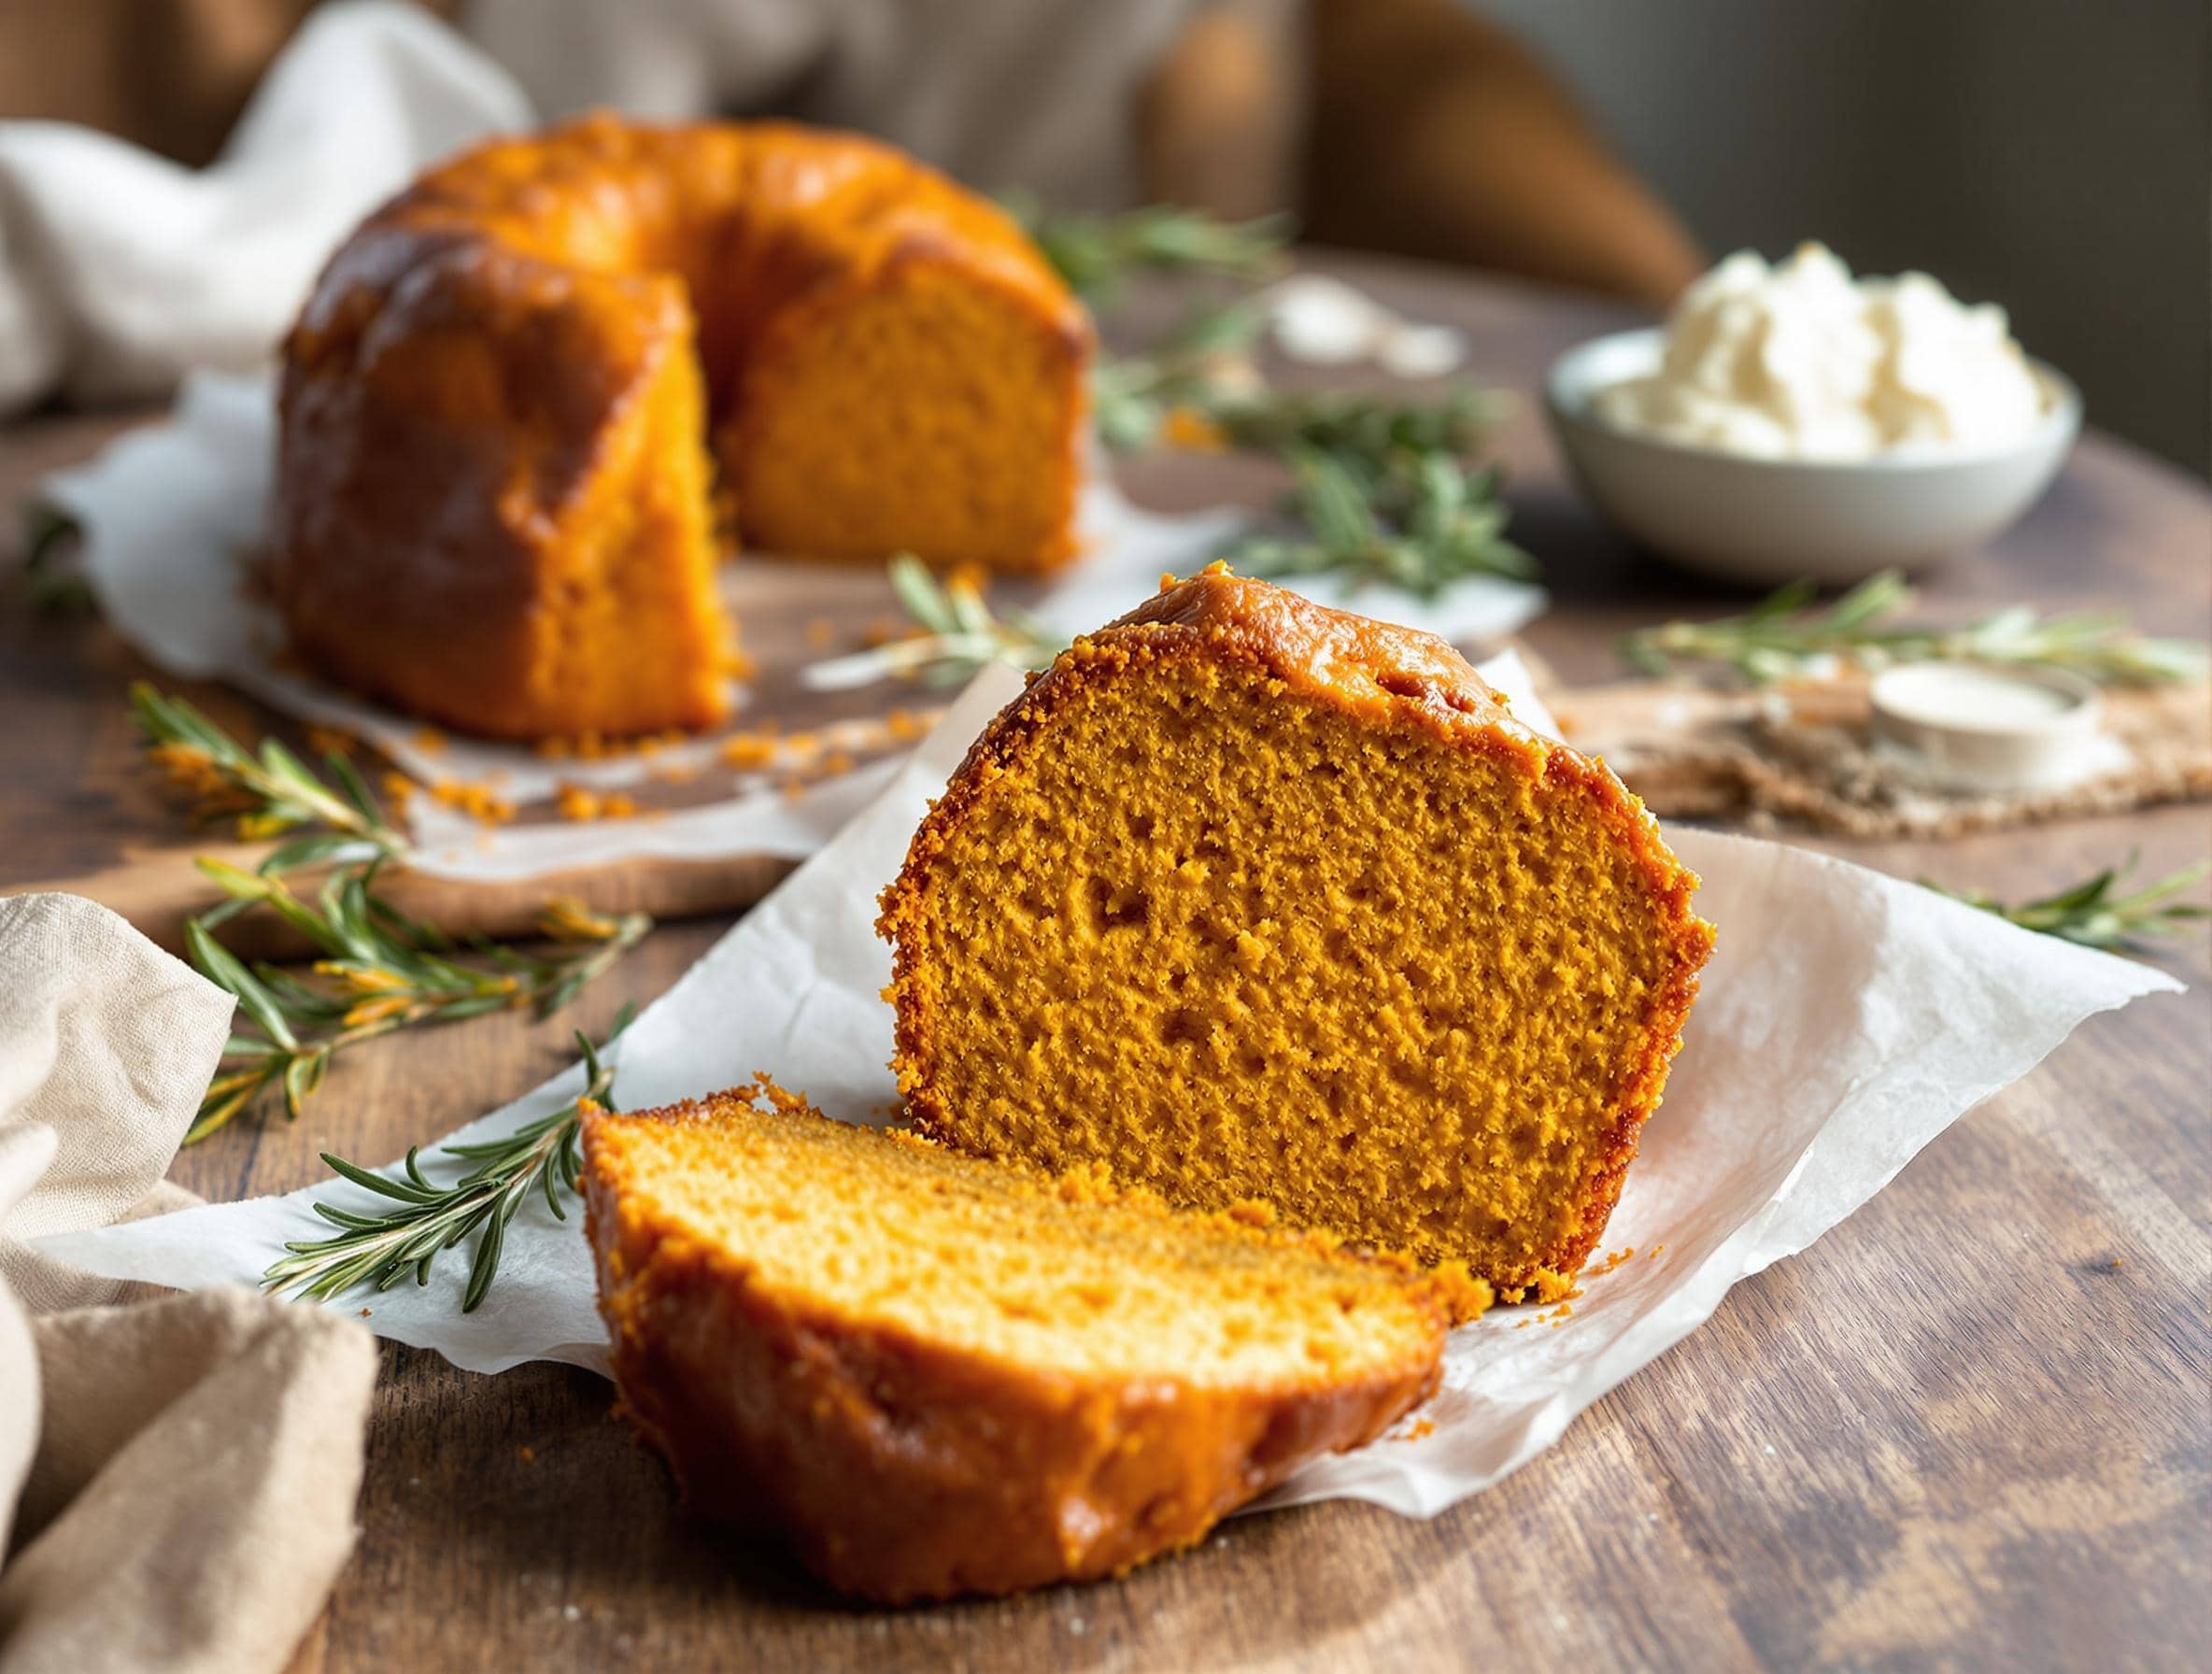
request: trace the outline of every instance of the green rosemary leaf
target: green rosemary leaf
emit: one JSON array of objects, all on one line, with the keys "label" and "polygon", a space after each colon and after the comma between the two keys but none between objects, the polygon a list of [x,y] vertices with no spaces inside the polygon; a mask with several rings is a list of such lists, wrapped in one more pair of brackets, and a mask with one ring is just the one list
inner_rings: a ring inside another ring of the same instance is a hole
[{"label": "green rosemary leaf", "polygon": [[2123,866],[2106,869],[2079,883],[2041,898],[2007,906],[1981,891],[1954,892],[1923,877],[1922,886],[2026,929],[2105,951],[2142,953],[2151,942],[2177,934],[2183,924],[2212,917],[2212,908],[2171,899],[2212,873],[2212,860],[2203,861],[2122,896],[2113,892],[2136,862],[2133,856]]},{"label": "green rosemary leaf", "polygon": [[[323,1160],[340,1178],[394,1202],[395,1208],[371,1214],[316,1202],[316,1213],[337,1230],[329,1238],[291,1241],[262,1276],[266,1288],[328,1299],[363,1284],[386,1290],[410,1275],[425,1284],[438,1255],[476,1238],[461,1301],[464,1313],[481,1305],[496,1279],[503,1252],[506,1227],[531,1199],[540,1196],[556,1218],[566,1219],[560,1194],[574,1191],[579,1176],[581,1113],[588,1102],[612,1107],[613,1071],[588,1037],[577,1031],[587,1083],[579,1099],[496,1140],[443,1147],[443,1156],[471,1166],[448,1185],[432,1182],[412,1148],[397,1179],[325,1154]],[[631,1021],[635,1011],[625,1003],[606,1038],[609,1045]]]},{"label": "green rosemary leaf", "polygon": [[344,751],[333,749],[324,752],[322,759],[325,769],[333,779],[336,781],[341,791],[367,821],[375,825],[384,824],[380,804],[356,766]]},{"label": "green rosemary leaf", "polygon": [[896,594],[919,631],[872,649],[813,664],[801,672],[802,682],[816,689],[847,689],[886,679],[912,679],[935,688],[962,683],[993,660],[1004,660],[1025,668],[1043,667],[1069,643],[1016,611],[998,617],[972,583],[957,576],[942,584],[916,560],[903,554],[891,561],[888,574]]},{"label": "green rosemary leaf", "polygon": [[45,612],[89,608],[95,601],[89,582],[82,575],[63,569],[58,560],[63,549],[82,529],[74,517],[50,502],[32,497],[21,504],[21,544],[24,560],[24,586],[32,607]]},{"label": "green rosemary leaf", "polygon": [[298,1045],[276,1000],[240,961],[213,939],[197,920],[188,920],[185,927],[188,953],[200,972],[234,996],[240,1007],[274,1043],[286,1050]]},{"label": "green rosemary leaf", "polygon": [[910,617],[931,634],[952,634],[959,630],[949,602],[927,565],[909,552],[893,556],[887,566],[887,577],[901,606]]},{"label": "green rosemary leaf", "polygon": [[1815,589],[1806,580],[1781,589],[1741,616],[1699,623],[1679,621],[1637,631],[1621,641],[1622,655],[1638,671],[1661,677],[1685,667],[1725,668],[1752,684],[1815,675],[1835,664],[1872,669],[1905,660],[1950,660],[2056,669],[2107,685],[2142,686],[2205,679],[2209,668],[2206,646],[2196,642],[2142,636],[2109,613],[2042,616],[2023,606],[2008,606],[1964,627],[1949,629],[1901,627],[1894,620],[1911,609],[1914,596],[1899,572],[1879,573],[1850,590],[1824,610],[1810,609]]},{"label": "green rosemary leaf", "polygon": [[262,858],[256,869],[264,875],[273,875],[327,860],[359,848],[361,844],[356,837],[341,833],[320,833],[282,843]]},{"label": "green rosemary leaf", "polygon": [[1157,205],[1109,215],[1046,212],[1028,194],[1008,193],[1001,201],[1072,291],[1095,306],[1109,305],[1119,298],[1131,277],[1141,272],[1192,274],[1248,280],[1265,278],[1278,270],[1293,228],[1285,218],[1272,217],[1229,223],[1201,212]]},{"label": "green rosemary leaf", "polygon": [[[439,1195],[435,1189],[410,1180],[394,1180],[330,1154],[321,1154],[322,1161],[344,1179],[373,1192],[406,1202],[426,1203],[436,1200]],[[410,1149],[409,1173],[418,1173],[413,1165],[414,1152]]]}]

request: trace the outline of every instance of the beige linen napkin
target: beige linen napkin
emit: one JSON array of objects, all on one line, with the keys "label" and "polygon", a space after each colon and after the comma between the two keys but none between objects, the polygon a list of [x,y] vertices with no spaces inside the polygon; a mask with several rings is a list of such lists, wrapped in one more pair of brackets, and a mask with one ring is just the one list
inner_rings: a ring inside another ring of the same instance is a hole
[{"label": "beige linen napkin", "polygon": [[233,1001],[95,902],[64,895],[23,895],[0,903],[0,1670],[277,1670],[313,1621],[350,1551],[376,1355],[368,1332],[339,1316],[234,1288],[111,1307],[116,1288],[36,1256],[21,1240],[159,1212],[194,1199],[163,1179],[220,1053]]}]

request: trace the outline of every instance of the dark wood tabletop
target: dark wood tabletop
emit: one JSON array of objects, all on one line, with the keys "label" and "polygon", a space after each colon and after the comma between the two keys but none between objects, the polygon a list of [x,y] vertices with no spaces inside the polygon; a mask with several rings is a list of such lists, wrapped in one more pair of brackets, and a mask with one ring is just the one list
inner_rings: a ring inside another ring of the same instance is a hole
[{"label": "dark wood tabletop", "polygon": [[[826,1597],[781,1557],[678,1516],[663,1469],[611,1418],[608,1384],[550,1365],[486,1379],[389,1345],[369,1443],[360,1549],[296,1663],[300,1669],[679,1667],[947,1669],[1423,1668],[2201,1667],[2212,1639],[2212,1406],[2205,1315],[2212,1281],[2212,959],[2201,934],[2162,958],[2192,989],[2090,1021],[2037,1071],[1960,1121],[1871,1203],[1813,1248],[1737,1286],[1708,1326],[1585,1413],[1559,1443],[1505,1483],[1425,1523],[1344,1502],[1232,1520],[1197,1550],[1113,1583],[904,1612],[868,1611]],[[1469,333],[1474,372],[1519,399],[1500,436],[1519,540],[1542,559],[1555,603],[1524,639],[1569,681],[1607,678],[1619,630],[1665,617],[1740,609],[1745,598],[1673,571],[1613,535],[1571,491],[1539,418],[1537,380],[1557,351],[1640,317],[1560,293],[1397,264],[1317,257],[1395,304]],[[244,1122],[180,1156],[173,1177],[213,1199],[291,1189],[322,1178],[319,1151],[379,1160],[492,1108],[566,1064],[568,1030],[659,994],[728,926],[728,916],[666,925],[558,1023],[502,1015],[373,1043],[338,1069],[300,1124]],[[0,598],[0,889],[106,868],[177,813],[146,785],[121,694],[142,665],[92,618],[35,613],[10,584]],[[2111,605],[2158,631],[2212,637],[2212,495],[2202,482],[2091,430],[2051,493],[2014,531],[1924,577],[1928,611]],[[1883,871],[2008,894],[2040,893],[2135,853],[2152,876],[2212,853],[2212,818],[2201,803],[1935,844],[1819,844]],[[1269,474],[1244,461],[1174,456],[1130,465],[1124,482],[1143,504],[1174,510],[1271,491]],[[0,431],[0,500],[12,504],[44,471],[87,456],[125,421],[67,415]],[[182,687],[242,728],[266,723],[238,699]]]}]

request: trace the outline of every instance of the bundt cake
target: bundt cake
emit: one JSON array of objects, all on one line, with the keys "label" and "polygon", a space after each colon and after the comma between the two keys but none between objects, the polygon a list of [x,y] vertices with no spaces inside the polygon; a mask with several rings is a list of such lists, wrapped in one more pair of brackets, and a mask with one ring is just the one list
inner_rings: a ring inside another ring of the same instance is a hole
[{"label": "bundt cake", "polygon": [[917,1127],[962,1151],[1060,1170],[1089,1164],[1198,1209],[1264,1199],[1287,1220],[1431,1261],[1461,1260],[1509,1297],[1553,1294],[1599,1239],[1680,1040],[1713,931],[1691,911],[1694,885],[1639,803],[1601,764],[1521,727],[1455,651],[1435,637],[1327,609],[1215,566],[1073,645],[983,733],[916,834],[878,927],[895,943],[896,1073]]},{"label": "bundt cake", "polygon": [[537,136],[494,142],[432,171],[356,231],[320,277],[285,347],[272,557],[273,589],[297,650],[333,677],[451,727],[501,737],[637,732],[709,723],[723,711],[727,646],[712,571],[723,532],[783,555],[879,560],[900,550],[1014,572],[1046,572],[1070,557],[1091,337],[1085,314],[1013,222],[994,206],[886,146],[780,123],[642,127],[598,116]]},{"label": "bundt cake", "polygon": [[642,1114],[587,1112],[583,1127],[586,1212],[623,1410],[673,1467],[691,1504],[706,1513],[768,1525],[834,1587],[886,1601],[984,1594],[1108,1575],[1198,1539],[1216,1520],[1320,1453],[1368,1441],[1434,1388],[1448,1318],[1487,1299],[1481,1287],[1235,1218],[1170,1213],[1154,1197],[960,1157],[920,1139],[845,1126],[765,1084]]}]

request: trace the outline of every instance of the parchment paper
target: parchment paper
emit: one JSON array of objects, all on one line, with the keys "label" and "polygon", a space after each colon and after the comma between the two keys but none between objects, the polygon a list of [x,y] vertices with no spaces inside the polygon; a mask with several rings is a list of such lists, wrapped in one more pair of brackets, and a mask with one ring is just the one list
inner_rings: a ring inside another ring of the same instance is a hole
[{"label": "parchment paper", "polygon": [[[2149,967],[2059,943],[1903,882],[1776,844],[1677,830],[1675,848],[1705,879],[1697,902],[1720,936],[1664,1105],[1652,1121],[1602,1249],[1638,1252],[1611,1272],[1595,1259],[1569,1318],[1503,1308],[1453,1335],[1443,1389],[1415,1424],[1363,1450],[1308,1466],[1267,1503],[1349,1497],[1426,1516],[1491,1484],[1554,1441],[1577,1413],[1701,1324],[1736,1281],[1805,1247],[1866,1200],[1951,1121],[2033,1067],[2087,1016],[2180,985]],[[632,1109],[723,1087],[765,1069],[840,1118],[880,1122],[892,1107],[887,950],[872,934],[874,894],[897,871],[915,826],[975,733],[1020,686],[1017,674],[999,668],[980,676],[871,804],[638,1018],[617,1048],[617,1099]],[[380,1333],[488,1372],[537,1357],[603,1369],[604,1350],[579,1215],[560,1224],[534,1199],[511,1226],[499,1283],[476,1314],[459,1312],[467,1261],[452,1255],[426,1286],[337,1299]],[[100,1274],[189,1288],[255,1281],[286,1241],[327,1234],[308,1202],[375,1208],[369,1194],[338,1185],[41,1241],[41,1250]],[[560,1107],[582,1086],[574,1071],[452,1137],[477,1142]],[[1549,726],[1515,663],[1485,668],[1528,724]],[[279,1128],[268,1142],[306,1142]]]},{"label": "parchment paper", "polygon": [[[721,735],[705,736],[645,756],[551,761],[526,748],[442,735],[428,743],[420,723],[329,687],[281,662],[282,633],[269,605],[248,587],[245,557],[262,543],[276,447],[273,388],[268,376],[200,373],[186,379],[169,419],[122,436],[92,463],[50,477],[45,491],[84,527],[84,567],[109,624],[157,666],[177,676],[224,679],[283,712],[366,738],[418,782],[486,783],[520,809],[547,801],[564,782],[598,790],[638,787],[674,768],[713,775],[730,794],[655,811],[654,817],[489,828],[419,797],[409,813],[420,852],[409,861],[416,870],[458,879],[505,880],[644,856],[693,860],[740,853],[800,858],[812,853],[886,781],[891,768],[879,759],[851,774],[816,778],[797,797],[786,793],[787,770],[740,773],[717,763]],[[1244,526],[1244,513],[1227,509],[1171,518],[1141,512],[1095,473],[1080,507],[1086,556],[1020,603],[1047,626],[1069,637],[1101,626],[1152,594],[1162,573],[1188,575],[1207,562]],[[1332,577],[1297,583],[1317,601],[1427,628],[1453,640],[1503,636],[1536,617],[1547,602],[1538,587],[1481,577],[1457,585],[1433,604],[1393,588],[1351,590]],[[750,555],[723,572],[742,636],[747,568],[775,562]],[[733,729],[746,726],[742,688]],[[891,702],[923,702],[909,687]]]}]

